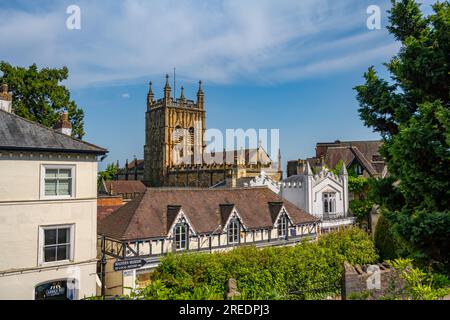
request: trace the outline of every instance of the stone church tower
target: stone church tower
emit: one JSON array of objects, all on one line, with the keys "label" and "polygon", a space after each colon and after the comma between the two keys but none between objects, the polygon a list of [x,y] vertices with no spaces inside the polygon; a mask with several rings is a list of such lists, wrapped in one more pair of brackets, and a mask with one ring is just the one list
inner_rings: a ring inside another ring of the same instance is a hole
[{"label": "stone church tower", "polygon": [[166,74],[166,83],[164,89],[164,97],[155,101],[151,81],[147,98],[146,125],[144,153],[144,182],[147,186],[154,187],[160,187],[168,184],[167,178],[169,169],[178,165],[183,164],[182,158],[190,157],[193,164],[194,157],[201,157],[205,146],[203,139],[206,126],[205,119],[205,108],[204,95],[201,81],[199,81],[199,86],[197,94],[197,101],[185,99],[183,87],[181,87],[181,93],[179,98],[173,98],[171,95],[171,88],[169,82],[169,76]]}]

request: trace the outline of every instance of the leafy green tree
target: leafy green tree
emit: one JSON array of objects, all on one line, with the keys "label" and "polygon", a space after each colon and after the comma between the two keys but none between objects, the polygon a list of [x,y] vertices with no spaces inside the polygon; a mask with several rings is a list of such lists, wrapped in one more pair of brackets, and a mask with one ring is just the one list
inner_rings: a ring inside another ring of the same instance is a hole
[{"label": "leafy green tree", "polygon": [[108,164],[105,170],[98,173],[98,186],[100,185],[102,181],[106,181],[113,180],[117,173],[118,168],[117,167],[116,165],[112,164]]},{"label": "leafy green tree", "polygon": [[[372,66],[365,74],[365,84],[355,87],[360,106],[359,115],[366,125],[382,135],[384,143],[380,151],[387,161],[390,177],[386,180],[378,183],[378,187],[384,185],[385,189],[378,188],[378,198],[389,211],[386,215],[400,236],[412,244],[417,252],[417,256],[424,258],[425,262],[437,261],[450,272],[449,258],[450,254],[450,147],[449,143],[450,73],[450,5],[448,1],[440,2],[433,5],[433,13],[427,17],[423,16],[419,4],[412,0],[392,0],[392,8],[389,12],[389,31],[402,45],[398,54],[385,64],[391,75],[392,81],[380,79]],[[381,194],[390,194],[384,200]]]},{"label": "leafy green tree", "polygon": [[68,70],[66,66],[60,69],[43,68],[40,71],[35,64],[27,68],[14,66],[4,61],[0,61],[0,68],[4,75],[0,79],[0,83],[7,83],[13,95],[13,109],[15,114],[25,118],[39,123],[47,127],[53,127],[59,120],[61,111],[67,111],[72,127],[72,136],[82,138],[84,134],[84,113],[70,97],[70,91],[65,87],[59,83],[68,78]]},{"label": "leafy green tree", "polygon": [[382,212],[376,226],[374,235],[374,239],[375,245],[377,249],[382,260],[390,260],[398,258],[407,257],[411,255],[411,249],[406,241],[398,235],[396,231],[392,227],[390,222]]}]

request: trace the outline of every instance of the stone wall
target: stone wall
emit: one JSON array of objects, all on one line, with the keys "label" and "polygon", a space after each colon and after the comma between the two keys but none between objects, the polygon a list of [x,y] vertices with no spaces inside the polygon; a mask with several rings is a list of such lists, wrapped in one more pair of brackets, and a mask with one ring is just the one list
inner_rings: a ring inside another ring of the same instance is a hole
[{"label": "stone wall", "polygon": [[356,265],[352,266],[348,262],[344,262],[344,269],[342,289],[342,299],[345,300],[351,298],[358,294],[368,293],[369,299],[376,299],[382,295],[386,294],[391,289],[395,287],[396,291],[403,287],[402,281],[399,278],[395,271],[386,264],[365,265],[365,266]]}]

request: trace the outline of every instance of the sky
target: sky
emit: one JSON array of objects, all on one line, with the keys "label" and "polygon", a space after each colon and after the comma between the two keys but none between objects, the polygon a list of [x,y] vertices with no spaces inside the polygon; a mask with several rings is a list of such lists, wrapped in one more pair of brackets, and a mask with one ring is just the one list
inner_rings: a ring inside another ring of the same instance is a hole
[{"label": "sky", "polygon": [[[208,128],[227,129],[280,129],[280,146],[284,170],[288,160],[314,156],[316,142],[343,140],[365,140],[380,139],[379,135],[363,125],[358,115],[358,104],[353,87],[363,83],[363,73],[373,64],[381,76],[389,79],[383,64],[399,51],[400,46],[387,31],[389,0],[238,0],[122,0],[71,1],[51,0],[0,0],[0,34],[2,41],[0,48],[0,59],[19,66],[28,66],[35,63],[40,67],[69,67],[69,79],[62,83],[70,89],[72,99],[85,111],[85,140],[109,149],[108,156],[101,165],[143,157],[147,84],[152,80],[156,98],[162,97],[166,73],[172,75],[176,67],[177,96],[183,84],[186,98],[195,100],[199,78],[203,81],[206,105],[206,124]],[[381,29],[367,28],[367,19],[372,15],[366,11],[370,5],[377,5],[381,10]],[[67,28],[67,20],[73,23],[70,5],[76,5],[80,10],[79,29]],[[431,0],[421,0],[424,13],[430,12]]]}]

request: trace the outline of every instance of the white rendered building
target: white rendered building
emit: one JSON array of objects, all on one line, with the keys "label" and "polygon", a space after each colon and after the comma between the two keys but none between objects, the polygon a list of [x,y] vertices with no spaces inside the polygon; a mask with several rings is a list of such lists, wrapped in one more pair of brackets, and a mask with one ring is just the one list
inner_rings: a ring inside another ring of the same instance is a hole
[{"label": "white rendered building", "polygon": [[304,173],[288,177],[280,183],[280,195],[284,198],[313,215],[321,219],[321,226],[322,232],[326,232],[332,229],[343,227],[354,224],[354,217],[349,216],[348,173],[344,165],[338,175],[336,175],[323,166],[319,174],[314,174],[308,162]]},{"label": "white rendered building", "polygon": [[244,186],[249,187],[258,187],[265,186],[275,193],[307,212],[321,219],[321,228],[322,232],[326,232],[332,229],[338,228],[354,224],[354,217],[349,216],[348,174],[344,165],[338,176],[324,167],[319,173],[314,175],[308,162],[304,174],[300,174],[291,176],[279,183],[276,182],[263,172]]},{"label": "white rendered building", "polygon": [[0,261],[0,300],[7,299],[27,300],[40,299],[78,299],[96,295],[97,233],[97,157],[106,154],[106,150],[71,137],[71,127],[66,114],[55,130],[47,128],[13,114],[10,107],[11,97],[4,85],[0,98],[7,97],[1,104],[0,113],[0,248],[2,254]]}]

